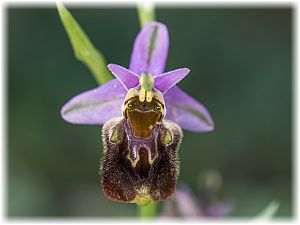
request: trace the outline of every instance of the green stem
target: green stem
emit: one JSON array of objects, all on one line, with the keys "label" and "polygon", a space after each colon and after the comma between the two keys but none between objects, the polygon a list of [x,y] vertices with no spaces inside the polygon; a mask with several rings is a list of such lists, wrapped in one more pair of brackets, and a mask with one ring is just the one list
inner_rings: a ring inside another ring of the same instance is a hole
[{"label": "green stem", "polygon": [[[138,3],[137,8],[140,24],[141,28],[142,27],[147,23],[155,20],[155,10],[153,5],[148,5],[148,7],[144,6],[146,5],[139,4]],[[157,203],[150,203],[149,205],[141,207],[142,206],[138,206],[139,213],[139,217],[142,219],[146,219],[153,218],[156,216],[157,210]]]},{"label": "green stem", "polygon": [[154,6],[149,3],[151,5],[144,6],[146,5],[141,4],[137,4],[137,8],[140,24],[142,28],[146,23],[156,20],[155,19],[155,11]]},{"label": "green stem", "polygon": [[157,203],[150,203],[149,205],[141,207],[139,207],[139,216],[141,219],[145,219],[154,218],[156,214],[157,208]]}]

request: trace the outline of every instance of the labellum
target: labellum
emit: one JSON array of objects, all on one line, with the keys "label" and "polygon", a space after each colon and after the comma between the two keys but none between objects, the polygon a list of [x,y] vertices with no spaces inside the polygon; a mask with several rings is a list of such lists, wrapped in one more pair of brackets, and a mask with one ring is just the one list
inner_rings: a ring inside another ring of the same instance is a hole
[{"label": "labellum", "polygon": [[[164,119],[166,112],[163,96],[159,91],[153,88],[153,80],[151,83],[151,76],[142,74],[140,81],[140,86],[129,90],[123,104],[123,117],[111,119],[104,124],[103,129],[104,157],[101,168],[103,193],[110,199],[116,201],[134,203],[143,206],[155,201],[164,200],[174,193],[179,170],[178,151],[182,137],[182,132],[180,127],[175,123],[169,120]],[[148,87],[143,82],[145,79],[149,83]]]}]

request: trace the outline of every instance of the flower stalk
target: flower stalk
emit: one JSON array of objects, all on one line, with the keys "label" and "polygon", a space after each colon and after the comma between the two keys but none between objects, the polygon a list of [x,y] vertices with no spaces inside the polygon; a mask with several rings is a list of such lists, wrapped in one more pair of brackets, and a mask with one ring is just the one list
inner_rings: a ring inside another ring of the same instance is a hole
[{"label": "flower stalk", "polygon": [[137,9],[139,18],[140,26],[142,27],[147,23],[153,21],[155,21],[155,15],[154,4],[153,6],[151,2],[149,2],[146,4],[145,1],[143,5],[142,3],[137,4]]},{"label": "flower stalk", "polygon": [[139,215],[138,215],[142,220],[147,219],[154,218],[156,216],[157,212],[157,203],[152,203],[146,206],[140,207],[138,207],[139,212],[138,210]]}]

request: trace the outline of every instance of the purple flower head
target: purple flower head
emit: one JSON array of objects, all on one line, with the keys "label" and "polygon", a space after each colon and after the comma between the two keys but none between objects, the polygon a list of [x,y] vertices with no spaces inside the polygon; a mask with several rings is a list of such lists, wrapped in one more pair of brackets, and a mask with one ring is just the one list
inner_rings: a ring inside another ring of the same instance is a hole
[{"label": "purple flower head", "polygon": [[183,68],[164,73],[165,66],[167,58],[169,42],[168,30],[164,24],[157,22],[150,22],[140,31],[135,41],[131,57],[129,69],[113,64],[109,64],[108,68],[116,78],[99,87],[80,94],[74,97],[68,102],[64,106],[61,111],[61,115],[66,121],[76,124],[81,124],[102,125],[110,119],[122,116],[121,106],[123,105],[125,97],[129,89],[140,86],[140,78],[142,74],[147,73],[151,74],[154,79],[154,88],[163,94],[166,108],[166,113],[165,118],[176,123],[182,128],[190,131],[201,132],[206,132],[214,129],[214,123],[208,111],[204,106],[181,90],[176,84],[186,76],[191,70]]},{"label": "purple flower head", "polygon": [[178,157],[178,151],[182,138],[181,127],[191,131],[205,132],[213,130],[214,126],[212,119],[208,111],[202,105],[175,85],[191,71],[187,68],[183,68],[164,73],[169,43],[167,27],[159,22],[149,22],[139,33],[134,44],[129,69],[113,64],[109,64],[108,68],[116,78],[97,88],[85,92],[71,99],[62,109],[61,113],[63,118],[70,123],[103,125],[102,137],[104,146],[104,158],[101,164],[102,188],[104,194],[110,199],[115,201],[135,203],[142,206],[157,201],[164,200],[173,194],[175,190],[177,177],[179,172]]}]

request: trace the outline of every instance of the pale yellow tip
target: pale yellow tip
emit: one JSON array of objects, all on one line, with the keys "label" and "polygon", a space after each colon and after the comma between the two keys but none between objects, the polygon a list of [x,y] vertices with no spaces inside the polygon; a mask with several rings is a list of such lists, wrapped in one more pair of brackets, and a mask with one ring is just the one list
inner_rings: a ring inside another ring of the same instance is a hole
[{"label": "pale yellow tip", "polygon": [[139,94],[139,100],[142,102],[144,102],[146,98],[146,89],[145,91],[142,87]]},{"label": "pale yellow tip", "polygon": [[151,202],[152,204],[152,199],[148,196],[137,196],[134,201],[134,203],[138,205],[139,206],[146,206],[150,204]]},{"label": "pale yellow tip", "polygon": [[147,91],[146,94],[146,100],[147,102],[151,102],[152,100],[153,95],[152,91]]}]

